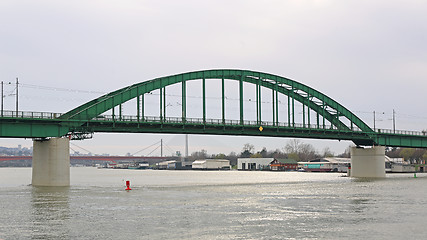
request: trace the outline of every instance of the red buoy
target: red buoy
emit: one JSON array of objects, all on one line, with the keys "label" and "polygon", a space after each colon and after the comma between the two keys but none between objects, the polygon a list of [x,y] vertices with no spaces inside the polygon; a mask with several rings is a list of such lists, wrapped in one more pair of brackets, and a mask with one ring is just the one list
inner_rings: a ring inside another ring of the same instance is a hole
[{"label": "red buoy", "polygon": [[126,191],[131,190],[130,185],[130,181],[126,181],[126,187],[128,187],[124,190],[128,190]]}]

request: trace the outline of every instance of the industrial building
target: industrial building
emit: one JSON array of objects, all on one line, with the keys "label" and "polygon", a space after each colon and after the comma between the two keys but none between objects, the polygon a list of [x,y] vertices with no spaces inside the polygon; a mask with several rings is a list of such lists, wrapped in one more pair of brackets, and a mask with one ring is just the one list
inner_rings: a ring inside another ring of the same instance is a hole
[{"label": "industrial building", "polygon": [[274,159],[270,164],[271,170],[276,171],[296,171],[298,168],[298,163],[296,160],[292,159]]},{"label": "industrial building", "polygon": [[230,162],[229,160],[223,159],[205,159],[201,160],[197,160],[192,163],[192,169],[195,170],[229,170],[231,169]]},{"label": "industrial building", "polygon": [[158,170],[159,169],[175,169],[176,167],[177,162],[176,160],[172,160],[170,161],[166,161],[160,162],[156,164]]},{"label": "industrial building", "polygon": [[351,159],[349,158],[321,158],[317,159],[311,160],[307,162],[298,162],[298,167],[306,171],[315,172],[347,172],[350,165]]},{"label": "industrial building", "polygon": [[275,159],[273,158],[238,158],[237,161],[238,166],[237,167],[238,170],[270,170],[270,163]]}]

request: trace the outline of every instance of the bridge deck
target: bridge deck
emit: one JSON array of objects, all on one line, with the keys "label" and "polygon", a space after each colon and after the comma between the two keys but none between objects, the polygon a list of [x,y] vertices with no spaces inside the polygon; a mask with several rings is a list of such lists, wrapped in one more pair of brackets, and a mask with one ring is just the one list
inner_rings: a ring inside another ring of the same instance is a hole
[{"label": "bridge deck", "polygon": [[62,114],[45,112],[4,111],[0,119],[0,137],[17,137],[36,138],[65,136],[70,133],[116,132],[143,133],[176,133],[226,135],[236,135],[282,137],[313,138],[323,139],[346,140],[354,141],[357,145],[378,145],[408,147],[427,147],[427,139],[426,132],[409,131],[399,130],[378,129],[374,132],[363,132],[358,127],[348,130],[343,130],[331,125],[326,125],[291,123],[282,122],[278,123],[263,121],[209,119],[172,117],[130,116],[123,116],[101,115],[89,121],[69,120],[59,118]]}]

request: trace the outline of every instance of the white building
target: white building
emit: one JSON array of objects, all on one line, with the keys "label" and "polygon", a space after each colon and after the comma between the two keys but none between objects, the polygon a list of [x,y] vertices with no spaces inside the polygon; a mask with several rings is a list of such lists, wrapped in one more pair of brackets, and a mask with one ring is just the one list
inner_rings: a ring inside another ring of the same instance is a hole
[{"label": "white building", "polygon": [[341,158],[331,157],[329,158],[322,158],[311,160],[307,162],[298,162],[298,166],[300,169],[304,169],[305,171],[318,172],[347,172],[348,170],[348,166],[350,166],[351,159],[349,158]]},{"label": "white building", "polygon": [[399,173],[410,173],[415,172],[415,166],[413,165],[398,163],[394,163],[396,164],[392,164],[391,167],[390,172]]},{"label": "white building", "polygon": [[238,170],[261,170],[270,169],[270,163],[275,159],[273,158],[238,158],[237,160]]},{"label": "white building", "polygon": [[230,161],[225,159],[204,159],[202,160],[197,160],[192,163],[192,169],[215,170],[222,169],[230,169]]},{"label": "white building", "polygon": [[175,169],[176,167],[176,162],[178,161],[172,160],[171,161],[167,161],[161,162],[156,164],[158,169]]}]

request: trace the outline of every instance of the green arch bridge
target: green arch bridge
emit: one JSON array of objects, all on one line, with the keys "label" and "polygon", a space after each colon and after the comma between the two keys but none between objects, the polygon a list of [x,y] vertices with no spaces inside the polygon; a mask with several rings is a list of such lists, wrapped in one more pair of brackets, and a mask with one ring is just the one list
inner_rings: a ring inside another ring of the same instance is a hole
[{"label": "green arch bridge", "polygon": [[[21,138],[44,138],[68,136],[72,139],[81,139],[90,138],[94,132],[152,133],[201,134],[285,137],[344,140],[352,140],[356,145],[369,146],[376,145],[396,147],[407,147],[422,148],[427,147],[427,137],[425,132],[405,131],[372,129],[358,117],[338,102],[316,90],[296,81],[283,77],[271,74],[246,70],[237,70],[221,69],[190,72],[170,76],[162,77],[128,86],[94,99],[63,114],[39,112],[2,111],[0,118],[0,137]],[[206,80],[215,79],[221,83],[221,115],[216,119],[207,119],[206,114]],[[187,118],[187,85],[188,81],[201,81],[202,118]],[[226,111],[225,80],[233,80],[238,82],[238,89],[235,94],[238,98],[239,106],[239,119],[235,120],[226,119]],[[170,117],[166,115],[167,87],[176,84],[181,86],[181,117]],[[256,100],[251,103],[256,105],[256,120],[250,120],[244,110],[245,100],[244,86],[248,84],[254,84]],[[145,116],[144,96],[155,90],[159,90],[159,116]],[[272,107],[271,115],[273,120],[268,122],[263,121],[262,100],[261,93],[265,93],[265,89],[271,91]],[[122,115],[122,104],[130,100],[136,100],[136,116]],[[282,99],[287,99],[287,105],[284,109],[279,106],[279,94]],[[279,115],[284,113],[286,121],[279,121]],[[302,110],[302,121],[296,120],[301,117],[298,113]],[[109,111],[111,115],[102,115]]]}]

